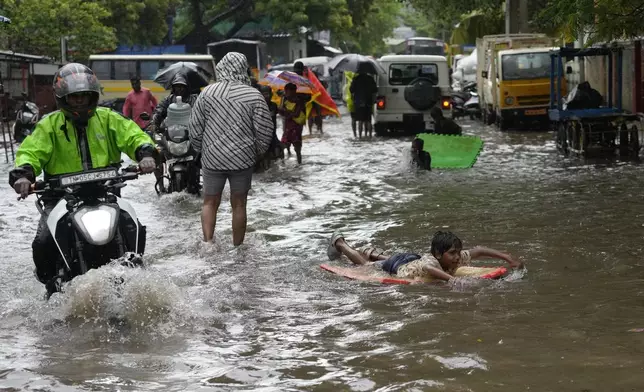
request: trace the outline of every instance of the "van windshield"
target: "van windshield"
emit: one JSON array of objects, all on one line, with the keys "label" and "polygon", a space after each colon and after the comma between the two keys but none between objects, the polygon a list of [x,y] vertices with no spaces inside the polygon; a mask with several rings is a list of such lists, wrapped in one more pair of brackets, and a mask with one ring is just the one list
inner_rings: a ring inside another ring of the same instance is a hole
[{"label": "van windshield", "polygon": [[502,58],[502,76],[503,80],[520,80],[546,78],[550,78],[550,55],[546,52],[542,52],[540,53],[523,53],[503,55]]},{"label": "van windshield", "polygon": [[422,77],[430,79],[433,84],[438,84],[439,79],[438,76],[438,66],[433,63],[413,63],[411,64],[391,64],[389,67],[389,83],[392,85],[407,85],[417,78]]}]

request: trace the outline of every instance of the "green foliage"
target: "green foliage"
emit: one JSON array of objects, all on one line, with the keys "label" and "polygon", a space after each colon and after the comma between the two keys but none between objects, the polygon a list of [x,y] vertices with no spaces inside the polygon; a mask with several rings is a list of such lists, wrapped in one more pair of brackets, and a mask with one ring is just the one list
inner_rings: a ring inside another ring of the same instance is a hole
[{"label": "green foliage", "polygon": [[644,2],[638,0],[549,0],[536,19],[536,24],[544,29],[558,32],[569,41],[581,36],[588,35],[587,44],[599,41],[609,41],[622,38],[632,38],[640,35],[643,30],[642,25],[642,18],[644,18]]},{"label": "green foliage", "polygon": [[411,28],[415,31],[417,36],[423,36],[427,37],[432,36],[436,36],[437,32],[434,27],[431,23],[429,18],[423,13],[419,12],[415,9],[411,7],[406,7],[401,12],[401,20],[404,25]]},{"label": "green foliage", "polygon": [[13,51],[30,53],[47,56],[54,58],[60,58],[60,38],[64,36],[71,37],[68,44],[75,54],[74,58],[81,61],[85,59],[91,54],[101,50],[109,50],[115,47],[116,39],[113,27],[107,27],[104,23],[110,16],[110,12],[98,3],[80,0],[25,0],[17,1],[13,0],[2,3],[7,15],[13,22],[3,30],[10,47]]},{"label": "green foliage", "polygon": [[429,32],[431,36],[440,38],[444,33],[447,38],[457,23],[461,20],[463,16],[478,10],[485,14],[489,13],[494,14],[501,8],[504,2],[503,0],[462,0],[456,1],[434,0],[408,0],[408,3],[416,10],[426,18],[430,27]]},{"label": "green foliage", "polygon": [[352,27],[348,29],[331,30],[336,41],[343,41],[343,48],[347,47],[353,52],[376,56],[384,54],[386,50],[384,39],[390,37],[394,28],[398,27],[399,23],[399,16],[401,12],[401,5],[397,2],[389,0],[374,0],[369,9],[359,17],[363,20],[360,24],[354,23]]},{"label": "green foliage", "polygon": [[297,33],[302,26],[319,30],[325,30],[330,29],[332,31],[352,26],[352,21],[345,0],[311,0],[307,1],[295,0],[265,0],[255,2],[255,18],[261,15],[269,17],[273,22],[274,28],[279,31],[288,31]]},{"label": "green foliage", "polygon": [[229,2],[220,0],[191,0],[183,2],[179,10],[175,30],[178,37],[191,33],[199,26],[204,26],[204,31],[209,31],[218,23],[217,32],[226,38],[235,33],[244,23],[271,20],[273,31],[299,34],[302,26],[317,31],[330,30],[334,41],[342,43],[341,47],[366,53],[378,53],[384,50],[383,38],[388,37],[399,23],[398,18],[401,7],[400,1],[391,0],[260,0],[248,3],[238,11],[221,18],[230,7]]},{"label": "green foliage", "polygon": [[165,19],[168,10],[176,0],[99,0],[93,2],[97,3],[110,12],[110,15],[104,21],[105,25],[114,28],[119,43],[150,45],[160,43],[168,31]]}]

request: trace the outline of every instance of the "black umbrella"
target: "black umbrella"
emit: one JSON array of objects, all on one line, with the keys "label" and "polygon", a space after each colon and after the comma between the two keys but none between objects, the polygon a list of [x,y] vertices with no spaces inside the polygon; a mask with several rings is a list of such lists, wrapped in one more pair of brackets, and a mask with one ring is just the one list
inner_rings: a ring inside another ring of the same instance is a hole
[{"label": "black umbrella", "polygon": [[380,72],[384,72],[379,64],[374,60],[368,57],[358,54],[345,54],[337,56],[331,59],[327,65],[331,69],[335,72],[342,72],[344,71],[357,72],[360,63],[364,63],[368,73],[375,74]]},{"label": "black umbrella", "polygon": [[178,62],[158,71],[154,79],[154,81],[160,84],[167,90],[171,88],[174,77],[179,74],[185,77],[189,85],[190,89],[197,89],[208,85],[212,75],[207,71],[193,62]]}]

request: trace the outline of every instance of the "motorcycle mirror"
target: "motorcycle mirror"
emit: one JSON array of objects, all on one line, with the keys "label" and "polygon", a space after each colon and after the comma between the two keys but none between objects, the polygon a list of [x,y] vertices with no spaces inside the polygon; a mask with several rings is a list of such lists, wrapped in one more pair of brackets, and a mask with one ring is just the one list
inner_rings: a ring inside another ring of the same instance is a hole
[{"label": "motorcycle mirror", "polygon": [[139,118],[145,121],[151,120],[150,119],[150,117],[148,113],[146,112],[144,112],[139,115]]}]

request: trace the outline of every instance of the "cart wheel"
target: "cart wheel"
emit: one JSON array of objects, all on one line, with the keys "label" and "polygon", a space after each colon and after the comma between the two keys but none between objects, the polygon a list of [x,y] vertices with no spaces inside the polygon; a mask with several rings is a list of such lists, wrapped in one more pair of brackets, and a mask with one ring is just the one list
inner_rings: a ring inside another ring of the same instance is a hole
[{"label": "cart wheel", "polygon": [[636,157],[640,155],[639,154],[641,146],[639,139],[639,131],[637,127],[638,126],[633,125],[631,128],[630,135],[630,145],[632,154]]},{"label": "cart wheel", "polygon": [[560,152],[561,152],[566,156],[568,156],[569,152],[569,150],[567,140],[566,128],[564,124],[559,124],[557,130],[557,147]]},{"label": "cart wheel", "polygon": [[572,122],[570,128],[571,126],[571,134],[572,132],[571,139],[572,149],[577,151],[582,152],[582,127],[580,122]]}]

